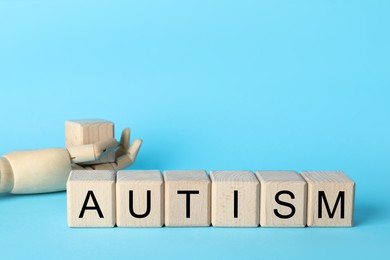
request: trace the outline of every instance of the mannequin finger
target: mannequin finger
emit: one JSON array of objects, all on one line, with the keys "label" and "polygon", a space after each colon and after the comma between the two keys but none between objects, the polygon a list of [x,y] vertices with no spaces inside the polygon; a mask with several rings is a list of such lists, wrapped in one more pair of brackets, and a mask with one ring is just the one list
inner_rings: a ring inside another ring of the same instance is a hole
[{"label": "mannequin finger", "polygon": [[134,162],[137,156],[139,150],[141,146],[143,141],[142,140],[142,139],[137,138],[139,139],[134,140],[129,149],[128,148],[128,153],[132,162]]}]

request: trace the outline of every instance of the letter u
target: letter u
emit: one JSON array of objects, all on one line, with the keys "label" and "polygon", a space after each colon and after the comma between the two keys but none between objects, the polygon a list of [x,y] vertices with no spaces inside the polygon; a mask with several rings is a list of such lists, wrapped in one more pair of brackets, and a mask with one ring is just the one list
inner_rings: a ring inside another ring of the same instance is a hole
[{"label": "letter u", "polygon": [[151,209],[151,191],[149,190],[147,190],[147,205],[145,213],[141,214],[138,214],[134,212],[134,199],[133,190],[129,190],[129,210],[131,215],[136,218],[143,218],[147,217],[150,213]]}]

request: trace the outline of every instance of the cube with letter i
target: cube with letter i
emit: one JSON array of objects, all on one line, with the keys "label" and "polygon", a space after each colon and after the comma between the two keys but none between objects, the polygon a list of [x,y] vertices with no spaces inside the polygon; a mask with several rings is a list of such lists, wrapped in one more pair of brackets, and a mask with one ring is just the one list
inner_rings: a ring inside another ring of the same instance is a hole
[{"label": "cube with letter i", "polygon": [[67,199],[68,225],[71,227],[113,227],[116,221],[115,214],[115,172],[107,170],[76,170],[71,172],[67,184]]},{"label": "cube with letter i", "polygon": [[260,186],[259,182],[253,172],[249,171],[223,171],[213,171],[209,174],[212,181],[212,226],[249,227],[257,227],[259,224],[259,192]]}]

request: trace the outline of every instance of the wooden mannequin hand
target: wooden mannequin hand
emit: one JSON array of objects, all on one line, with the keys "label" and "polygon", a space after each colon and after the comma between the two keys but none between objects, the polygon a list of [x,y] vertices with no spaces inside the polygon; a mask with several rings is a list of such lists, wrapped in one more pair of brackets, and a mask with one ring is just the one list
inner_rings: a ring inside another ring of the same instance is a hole
[{"label": "wooden mannequin hand", "polygon": [[105,155],[118,149],[119,148],[119,144],[114,138],[110,138],[93,144],[86,145],[74,146],[67,148],[70,155],[72,163],[81,163],[90,162],[92,163],[98,160]]},{"label": "wooden mannequin hand", "polygon": [[124,155],[128,155],[130,158],[132,162],[134,162],[137,156],[139,150],[142,143],[142,139],[136,138],[138,139],[134,140],[132,144],[130,146],[130,128],[125,128],[122,132],[122,133],[120,141],[119,148],[116,153],[116,158],[118,158]]},{"label": "wooden mannequin hand", "polygon": [[[76,163],[72,165],[73,169],[109,170],[119,170],[124,168],[132,164],[135,160],[142,143],[142,139],[137,139],[133,141],[130,146],[130,128],[125,128],[122,132],[121,138],[119,143],[116,142],[116,146],[113,141],[112,143],[107,142],[107,149],[111,149],[108,152],[116,150],[115,154],[116,158],[115,162],[112,163],[94,164],[86,166],[77,164],[76,160],[72,162]],[[103,156],[107,153],[105,151],[99,156]],[[102,151],[105,149],[101,149]]]}]

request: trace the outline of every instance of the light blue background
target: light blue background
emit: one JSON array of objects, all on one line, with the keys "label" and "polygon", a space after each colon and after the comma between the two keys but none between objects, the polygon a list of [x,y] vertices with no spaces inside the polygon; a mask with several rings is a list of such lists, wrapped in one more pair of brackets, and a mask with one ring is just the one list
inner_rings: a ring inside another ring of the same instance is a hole
[{"label": "light blue background", "polygon": [[131,257],[196,259],[203,258],[281,258],[384,258],[389,256],[390,232],[389,182],[390,178],[390,31],[390,1],[384,1],[154,1],[22,1],[0,0],[0,108],[2,116],[0,131],[0,155],[13,150],[64,146],[64,123],[66,119],[103,118],[115,121],[117,137],[123,127],[131,127],[133,137],[143,137],[144,143],[133,169],[295,169],[342,169],[357,182],[355,228],[234,228],[70,229],[66,223],[66,197],[64,192],[29,196],[0,195],[0,255],[3,260],[11,257],[86,258]]}]

